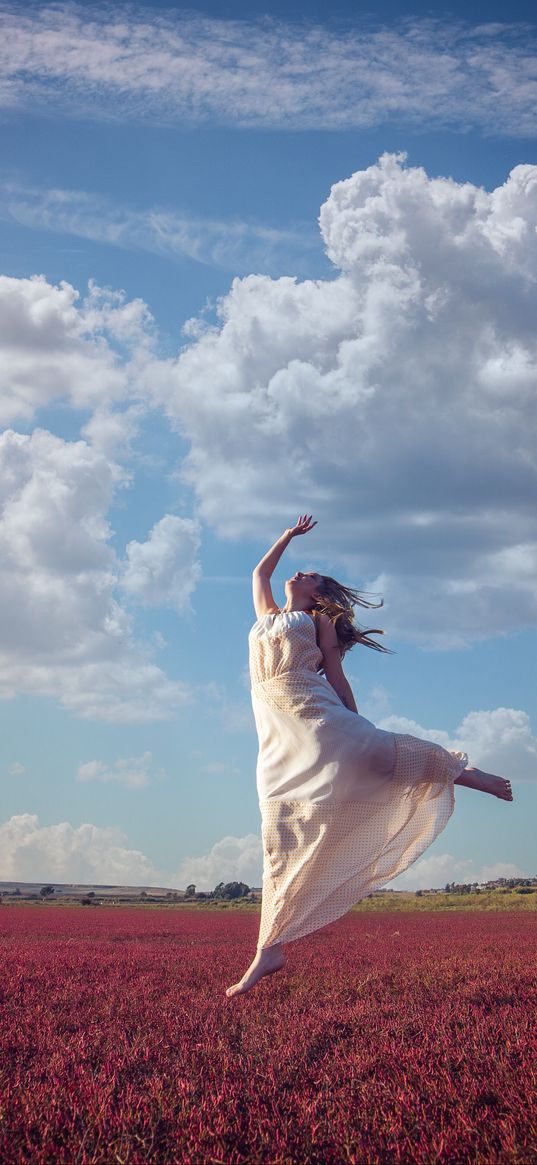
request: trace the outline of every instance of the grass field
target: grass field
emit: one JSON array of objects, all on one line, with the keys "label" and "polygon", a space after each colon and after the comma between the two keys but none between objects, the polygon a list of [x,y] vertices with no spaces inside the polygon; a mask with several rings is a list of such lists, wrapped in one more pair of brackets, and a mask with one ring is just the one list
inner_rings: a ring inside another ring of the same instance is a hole
[{"label": "grass field", "polygon": [[254,950],[258,921],[255,912],[235,910],[26,907],[0,910],[0,943],[2,962],[0,1049],[0,1159],[3,1165],[153,1165],[272,1163],[400,1165],[524,1165],[537,1160],[537,1131],[534,1105],[535,1067],[531,1044],[536,994],[537,915],[533,912],[354,913],[288,948],[289,970],[264,981],[248,996],[228,1001],[223,991],[243,971]]},{"label": "grass field", "polygon": [[448,893],[442,892],[420,896],[413,893],[392,895],[388,893],[361,900],[352,910],[364,912],[387,910],[391,912],[408,911],[495,911],[537,911],[537,891],[527,894],[514,889],[498,889],[476,893]]},{"label": "grass field", "polygon": [[[509,911],[537,911],[537,887],[529,889],[513,888],[501,888],[467,893],[428,891],[422,893],[410,892],[378,892],[361,900],[351,909],[358,912],[375,913],[386,911],[390,913],[420,911]],[[149,897],[141,898],[133,891],[130,902],[121,899],[116,902],[109,896],[100,899],[98,889],[90,905],[130,907],[149,910],[158,909],[175,911],[179,909],[208,911],[229,909],[260,913],[260,902],[242,898],[227,900],[222,899],[197,901],[192,898],[171,902],[162,897],[155,900]],[[67,892],[41,900],[36,895],[15,897],[9,893],[4,896],[2,904],[8,908],[25,906],[50,908],[82,905],[83,896],[71,897]]]}]

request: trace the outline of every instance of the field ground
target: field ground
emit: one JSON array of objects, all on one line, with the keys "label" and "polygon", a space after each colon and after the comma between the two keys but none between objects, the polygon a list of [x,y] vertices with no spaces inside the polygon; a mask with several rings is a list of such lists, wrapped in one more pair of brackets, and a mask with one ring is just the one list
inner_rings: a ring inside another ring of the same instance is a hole
[{"label": "field ground", "polygon": [[455,911],[498,911],[529,910],[537,911],[537,888],[529,893],[514,889],[504,889],[467,893],[443,892],[425,893],[421,896],[412,892],[393,895],[386,893],[370,898],[363,898],[352,910],[364,912],[383,910],[393,912],[454,910]]},{"label": "field ground", "polygon": [[289,970],[264,981],[249,995],[227,1001],[224,988],[241,974],[255,949],[258,917],[249,910],[74,908],[24,905],[0,910],[0,945],[2,964],[0,1046],[0,1160],[3,1165],[206,1165],[311,1165],[455,1165],[528,1165],[537,1161],[533,1028],[536,997],[537,913],[527,912],[355,913],[288,947]]}]

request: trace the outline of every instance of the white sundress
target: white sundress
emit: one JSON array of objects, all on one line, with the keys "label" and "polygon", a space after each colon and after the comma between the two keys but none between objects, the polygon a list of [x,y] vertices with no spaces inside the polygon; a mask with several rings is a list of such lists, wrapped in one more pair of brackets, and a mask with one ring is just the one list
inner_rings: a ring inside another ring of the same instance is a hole
[{"label": "white sundress", "polygon": [[368,720],[345,707],[326,678],[316,670],[322,661],[313,618],[305,610],[266,615],[256,621],[248,636],[253,707],[259,741],[257,784],[262,823],[263,857],[262,907],[259,944],[264,947],[297,939],[344,915],[360,898],[386,884],[413,863],[444,829],[454,809],[454,782],[469,761],[465,753],[448,751],[436,743],[378,729]]}]

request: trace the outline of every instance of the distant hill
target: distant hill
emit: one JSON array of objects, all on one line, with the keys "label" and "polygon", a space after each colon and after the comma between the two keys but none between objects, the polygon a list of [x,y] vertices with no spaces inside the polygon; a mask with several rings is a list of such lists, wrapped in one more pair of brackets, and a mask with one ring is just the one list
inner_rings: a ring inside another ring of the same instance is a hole
[{"label": "distant hill", "polygon": [[168,899],[174,896],[183,897],[186,891],[164,887],[142,886],[133,887],[107,884],[76,884],[45,882],[0,881],[0,894],[27,898],[35,896],[40,898],[42,889],[46,886],[51,887],[53,891],[50,897],[58,898],[62,897],[75,898],[80,898],[94,895],[100,899],[119,899],[126,900],[140,897],[144,894],[153,899]]}]

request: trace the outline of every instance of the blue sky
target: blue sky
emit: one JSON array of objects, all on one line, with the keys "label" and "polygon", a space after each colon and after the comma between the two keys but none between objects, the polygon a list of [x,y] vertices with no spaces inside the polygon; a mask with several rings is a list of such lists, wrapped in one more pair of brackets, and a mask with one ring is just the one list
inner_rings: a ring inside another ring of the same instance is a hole
[{"label": "blue sky", "polygon": [[277,596],[291,568],[320,569],[385,596],[381,620],[394,656],[355,649],[346,666],[360,710],[380,725],[468,750],[470,761],[512,777],[515,799],[511,806],[461,788],[453,818],[433,847],[396,885],[411,888],[535,871],[534,827],[537,781],[535,682],[535,304],[537,199],[535,23],[529,4],[431,7],[398,3],[272,4],[234,4],[100,6],[1,4],[6,55],[2,63],[0,358],[2,365],[2,667],[1,878],[212,886],[223,877],[260,883],[261,853],[255,785],[256,740],[246,677],[251,568],[278,534],[304,510],[319,518],[315,531],[292,546],[274,578]]}]

